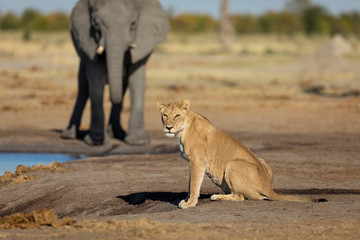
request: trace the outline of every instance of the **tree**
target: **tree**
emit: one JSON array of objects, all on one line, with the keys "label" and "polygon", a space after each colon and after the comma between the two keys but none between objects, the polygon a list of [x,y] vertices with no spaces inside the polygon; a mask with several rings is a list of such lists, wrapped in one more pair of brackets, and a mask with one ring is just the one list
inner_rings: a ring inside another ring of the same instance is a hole
[{"label": "tree", "polygon": [[313,6],[304,10],[301,17],[303,22],[304,30],[307,35],[322,34],[329,34],[331,30],[331,27],[329,19],[329,15],[326,9],[321,6]]},{"label": "tree", "polygon": [[312,6],[312,4],[311,0],[288,0],[286,4],[285,9],[286,10],[293,14],[297,15],[301,15],[303,11],[304,11]]},{"label": "tree", "polygon": [[352,33],[353,33],[359,37],[360,37],[360,13],[358,12],[353,12],[349,14],[350,16],[352,28]]},{"label": "tree", "polygon": [[54,12],[47,16],[48,26],[50,31],[56,31],[67,30],[69,25],[69,19],[65,13],[61,12]]},{"label": "tree", "polygon": [[21,21],[14,13],[10,12],[7,12],[2,18],[1,25],[1,29],[6,30],[15,30],[21,28]]},{"label": "tree", "polygon": [[170,19],[171,27],[174,32],[189,33],[211,32],[217,30],[218,26],[217,22],[212,17],[208,15],[199,14],[193,15],[195,14],[181,14],[181,15],[174,17],[170,17]]},{"label": "tree", "polygon": [[237,14],[239,15],[236,15],[232,16],[232,21],[234,25],[235,30],[237,34],[250,34],[257,33],[258,31],[258,18],[255,16],[249,14],[241,15]]},{"label": "tree", "polygon": [[38,11],[34,9],[27,9],[23,12],[22,17],[22,22],[24,26],[28,26],[31,25],[31,21],[32,22],[37,18],[42,14]]},{"label": "tree", "polygon": [[294,15],[288,12],[273,12],[269,11],[264,15],[259,18],[259,29],[261,33],[270,34],[274,34],[272,33],[279,34],[285,34],[290,36],[294,34],[294,33],[298,33],[302,31],[302,27],[300,19]]},{"label": "tree", "polygon": [[359,37],[360,35],[360,13],[358,12],[352,12],[348,13],[345,13],[341,14],[339,20],[338,19],[340,31],[339,29],[338,32],[345,34],[343,35],[350,34],[354,34]]},{"label": "tree", "polygon": [[228,0],[222,0],[221,7],[221,11],[220,30],[220,41],[222,48],[224,51],[228,51],[231,47],[233,44],[235,40],[235,33],[234,29],[228,9]]}]

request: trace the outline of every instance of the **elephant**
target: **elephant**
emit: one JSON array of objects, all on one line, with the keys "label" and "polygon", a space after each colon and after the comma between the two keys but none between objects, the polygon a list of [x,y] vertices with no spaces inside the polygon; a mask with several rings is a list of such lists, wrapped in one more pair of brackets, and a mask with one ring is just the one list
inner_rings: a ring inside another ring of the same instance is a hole
[{"label": "elephant", "polygon": [[[101,145],[107,142],[110,137],[118,138],[131,145],[142,145],[151,141],[144,126],[145,82],[145,71],[147,61],[156,46],[166,39],[170,26],[167,14],[157,0],[79,0],[71,12],[70,21],[70,31],[75,49],[80,59],[78,74],[78,93],[73,112],[68,127],[60,133],[62,138],[79,138],[79,127],[86,102],[90,97],[91,107],[91,118],[90,131],[84,138],[85,142],[91,145]],[[123,101],[123,97],[128,87],[130,91],[130,114],[127,134],[122,128],[120,122],[120,117]],[[110,98],[112,105],[107,131],[105,131],[103,100],[105,84],[109,84]]]}]

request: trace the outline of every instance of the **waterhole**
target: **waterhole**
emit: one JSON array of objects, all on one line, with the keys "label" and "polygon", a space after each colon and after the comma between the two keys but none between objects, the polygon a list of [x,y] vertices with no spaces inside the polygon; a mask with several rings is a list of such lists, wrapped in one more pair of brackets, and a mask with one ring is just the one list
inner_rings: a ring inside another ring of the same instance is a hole
[{"label": "waterhole", "polygon": [[60,163],[73,160],[81,159],[87,157],[84,155],[75,155],[63,154],[43,153],[0,153],[0,176],[4,174],[6,170],[14,172],[17,166],[21,164],[25,166],[30,166],[37,165],[41,163],[45,165],[49,165],[52,162],[56,161]]}]

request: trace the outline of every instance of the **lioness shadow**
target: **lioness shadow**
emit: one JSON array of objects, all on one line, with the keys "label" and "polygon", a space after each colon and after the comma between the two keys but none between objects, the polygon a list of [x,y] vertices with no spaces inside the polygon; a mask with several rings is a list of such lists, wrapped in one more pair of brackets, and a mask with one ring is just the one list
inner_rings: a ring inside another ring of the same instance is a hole
[{"label": "lioness shadow", "polygon": [[[188,194],[187,192],[141,192],[139,193],[135,193],[127,195],[122,195],[115,197],[125,201],[131,205],[139,205],[143,204],[146,200],[157,201],[165,202],[170,203],[177,206],[181,200],[186,198]],[[201,194],[199,199],[209,199],[212,194]]]},{"label": "lioness shadow", "polygon": [[[139,205],[143,204],[146,200],[166,202],[174,205],[178,205],[181,200],[186,198],[188,194],[187,192],[141,192],[137,193],[134,193],[126,195],[120,195],[115,198],[121,199],[125,201],[131,205]],[[318,189],[315,188],[311,189],[275,189],[275,192],[282,194],[308,195],[349,195],[347,194],[354,195],[360,195],[360,190],[356,189]],[[212,194],[201,194],[199,199],[210,199]]]}]

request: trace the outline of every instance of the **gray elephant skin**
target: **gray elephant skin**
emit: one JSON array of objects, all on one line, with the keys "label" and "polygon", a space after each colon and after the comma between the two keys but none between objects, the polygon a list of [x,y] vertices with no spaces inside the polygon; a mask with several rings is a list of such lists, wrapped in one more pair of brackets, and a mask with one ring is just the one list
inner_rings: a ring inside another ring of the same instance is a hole
[{"label": "gray elephant skin", "polygon": [[[165,40],[170,27],[167,15],[158,0],[79,0],[73,9],[70,18],[70,30],[74,46],[80,58],[78,77],[78,94],[74,109],[68,127],[60,135],[64,138],[79,138],[79,128],[84,108],[89,97],[91,104],[91,122],[89,134],[84,137],[86,143],[94,145],[100,145],[107,141],[110,136],[121,139],[130,144],[139,145],[148,143],[150,139],[144,128],[145,78],[145,71],[146,63],[155,47],[161,42]],[[120,117],[124,94],[128,87],[130,91],[130,114],[127,134],[122,128],[120,122]],[[107,131],[105,129],[103,104],[104,86],[109,83],[110,97],[112,105]]]}]

